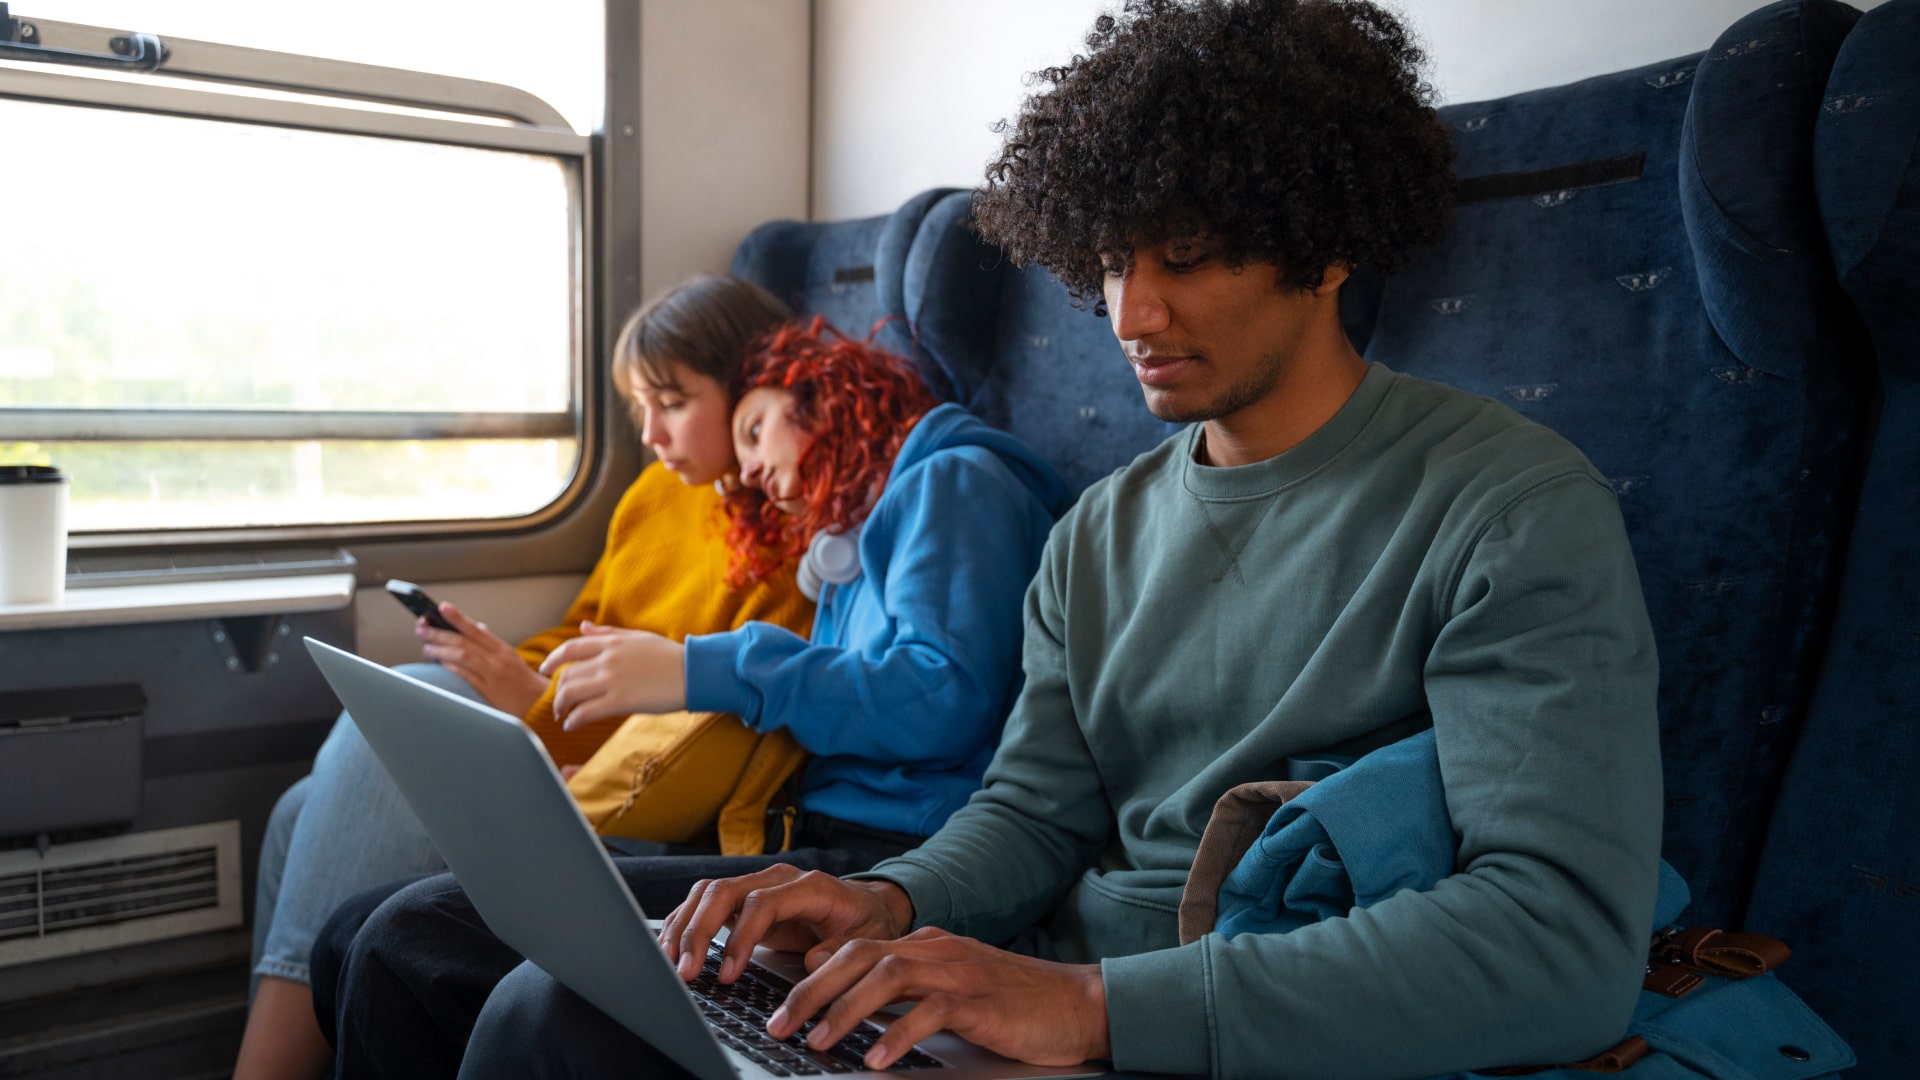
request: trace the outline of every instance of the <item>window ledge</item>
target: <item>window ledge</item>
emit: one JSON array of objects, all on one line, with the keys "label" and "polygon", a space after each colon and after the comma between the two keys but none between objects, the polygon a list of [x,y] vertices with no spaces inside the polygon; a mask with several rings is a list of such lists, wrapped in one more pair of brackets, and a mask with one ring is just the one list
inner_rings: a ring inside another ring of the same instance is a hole
[{"label": "window ledge", "polygon": [[0,605],[0,632],[144,623],[333,610],[347,607],[354,599],[355,575],[339,573],[67,589],[61,604]]}]

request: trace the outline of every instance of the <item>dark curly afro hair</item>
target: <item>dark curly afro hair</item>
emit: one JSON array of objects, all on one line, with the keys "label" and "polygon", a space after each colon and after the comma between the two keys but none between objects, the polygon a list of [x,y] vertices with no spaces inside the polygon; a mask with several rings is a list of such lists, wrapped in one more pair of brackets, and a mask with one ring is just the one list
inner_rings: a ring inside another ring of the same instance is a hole
[{"label": "dark curly afro hair", "polygon": [[1434,92],[1419,74],[1424,57],[1396,17],[1363,0],[1128,0],[1120,16],[1101,16],[1086,41],[1088,53],[1033,77],[1052,88],[1028,97],[1015,121],[998,125],[1006,140],[973,203],[980,232],[1020,265],[1039,264],[1054,272],[1080,302],[1097,301],[1106,269],[1129,267],[1135,242],[1151,245],[1205,231],[1229,266],[1272,261],[1292,285],[1316,288],[1332,262],[1390,269],[1404,251],[1439,237],[1453,196],[1452,145],[1432,106]]}]

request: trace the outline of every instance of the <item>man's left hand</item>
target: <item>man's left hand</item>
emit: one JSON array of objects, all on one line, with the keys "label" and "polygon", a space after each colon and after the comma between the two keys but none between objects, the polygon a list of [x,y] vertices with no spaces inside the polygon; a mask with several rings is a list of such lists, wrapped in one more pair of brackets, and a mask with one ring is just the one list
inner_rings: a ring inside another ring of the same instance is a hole
[{"label": "man's left hand", "polygon": [[820,1016],[807,1041],[816,1049],[828,1048],[873,1013],[895,1001],[916,1001],[910,1012],[894,1019],[864,1061],[869,1069],[882,1070],[909,1051],[915,1043],[943,1029],[1006,1056],[1032,1064],[1069,1065],[1111,1054],[1100,965],[1067,965],[1021,956],[937,929],[924,928],[897,940],[855,939],[821,961],[810,955],[811,974],[799,983],[768,1023],[769,1034],[783,1039],[793,1034],[809,1017]]},{"label": "man's left hand", "polygon": [[686,708],[684,646],[655,633],[582,623],[583,634],[559,646],[541,663],[540,673],[556,677],[554,712],[568,732],[583,724],[638,713],[668,713]]}]

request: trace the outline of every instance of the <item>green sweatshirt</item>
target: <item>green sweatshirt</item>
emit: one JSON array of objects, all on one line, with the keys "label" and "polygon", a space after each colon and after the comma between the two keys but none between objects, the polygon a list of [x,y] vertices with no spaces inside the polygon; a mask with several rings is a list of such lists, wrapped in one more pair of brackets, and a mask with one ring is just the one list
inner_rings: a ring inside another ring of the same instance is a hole
[{"label": "green sweatshirt", "polygon": [[[1654,643],[1613,490],[1580,453],[1558,436],[1493,402],[1374,366],[1342,410],[1302,444],[1270,460],[1231,469],[1196,464],[1196,426],[1090,488],[1054,530],[1026,602],[1025,685],[981,790],[924,846],[873,870],[911,895],[917,922],[998,943],[1040,923],[1066,960],[1102,962],[1114,1063],[1120,1069],[1233,1077],[1423,1077],[1475,1066],[1573,1061],[1610,1046],[1623,1031],[1637,994],[1655,895],[1661,807]],[[1459,852],[1456,873],[1428,892],[1410,892],[1292,933],[1177,943],[1176,904],[1215,800],[1236,783],[1288,777],[1317,754],[1359,755],[1432,725]]]}]

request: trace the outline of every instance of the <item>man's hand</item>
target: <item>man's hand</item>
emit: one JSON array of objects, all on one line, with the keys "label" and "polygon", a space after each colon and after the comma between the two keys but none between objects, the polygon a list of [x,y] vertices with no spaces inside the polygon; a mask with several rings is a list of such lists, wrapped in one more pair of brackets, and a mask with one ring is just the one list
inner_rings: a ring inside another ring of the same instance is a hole
[{"label": "man's hand", "polygon": [[732,927],[718,976],[723,983],[736,980],[757,946],[804,952],[809,974],[770,1019],[768,1033],[784,1040],[811,1018],[822,1016],[807,1038],[817,1050],[833,1045],[864,1018],[898,1000],[919,1002],[908,1014],[894,1020],[864,1061],[870,1069],[883,1069],[928,1036],[944,1028],[1005,1055],[1035,1064],[1067,1065],[1111,1054],[1099,965],[1065,965],[1023,957],[936,929],[923,929],[901,938],[913,917],[911,901],[900,887],[885,881],[849,881],[780,864],[747,876],[696,883],[688,898],[665,919],[659,940],[683,979],[692,980],[701,969],[709,944],[722,925]]},{"label": "man's hand", "polygon": [[1025,957],[935,928],[923,928],[897,941],[852,940],[824,959],[817,948],[806,957],[812,973],[799,983],[769,1021],[768,1034],[783,1039],[793,1035],[809,1018],[819,1017],[806,1039],[815,1050],[831,1047],[867,1017],[891,1003],[904,1000],[918,1002],[907,1014],[894,1019],[864,1059],[868,1069],[882,1070],[909,1051],[915,1043],[943,1029],[1016,1060],[1043,1065],[1069,1065],[1111,1055],[1104,988],[1100,965],[1069,965]]},{"label": "man's hand", "polygon": [[544,675],[558,675],[553,711],[568,732],[587,723],[638,713],[668,713],[686,708],[684,646],[655,633],[599,626],[590,622],[582,624],[583,635],[565,643],[548,655],[539,670]]},{"label": "man's hand", "polygon": [[441,602],[439,612],[460,632],[456,633],[432,627],[423,617],[416,620],[415,633],[423,642],[423,654],[445,666],[473,686],[490,706],[516,716],[524,716],[546,690],[549,679],[532,669],[514,647],[487,629],[486,624],[474,621],[449,602]]},{"label": "man's hand", "polygon": [[897,938],[912,925],[912,906],[903,889],[885,881],[847,881],[816,871],[802,871],[783,863],[743,877],[696,882],[687,899],[665,919],[659,939],[664,951],[685,981],[695,978],[703,965],[709,944],[723,926],[732,926],[718,978],[723,982],[734,982],[759,944],[781,951],[807,952],[810,967],[827,959],[839,946],[854,938]]}]

